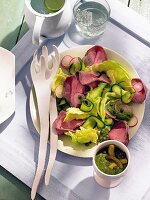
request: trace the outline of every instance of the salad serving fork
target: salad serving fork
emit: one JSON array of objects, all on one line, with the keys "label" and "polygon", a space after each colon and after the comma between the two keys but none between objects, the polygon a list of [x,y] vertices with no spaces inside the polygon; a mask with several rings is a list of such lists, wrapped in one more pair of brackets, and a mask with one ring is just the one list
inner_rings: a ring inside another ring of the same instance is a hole
[{"label": "salad serving fork", "polygon": [[[32,187],[31,194],[31,200],[35,199],[36,194],[37,190],[44,168],[47,149],[47,144],[49,133],[49,110],[50,106],[51,88],[52,82],[55,75],[57,71],[58,67],[56,69],[56,65],[55,63],[51,70],[49,70],[48,65],[48,51],[46,46],[43,46],[42,50],[42,54],[40,58],[40,62],[38,62],[37,55],[37,53],[34,54],[32,63],[31,64],[31,75],[36,94],[40,121],[40,142],[39,146],[38,163],[36,172]],[[53,46],[53,51],[54,49],[55,56],[52,55],[52,59],[56,62],[59,57],[57,47]]]},{"label": "salad serving fork", "polygon": [[[58,135],[54,127],[54,122],[57,117],[57,110],[56,99],[55,97],[51,95],[50,102],[50,150],[49,159],[46,171],[45,178],[45,184],[48,185],[49,183],[50,178],[54,163],[56,158],[58,142]],[[55,54],[55,58],[52,54],[52,58],[53,68],[56,70],[58,70],[60,62],[60,56],[58,52],[58,50],[54,45],[53,51],[54,49]],[[56,71],[53,70],[54,74],[56,74]]]},{"label": "salad serving fork", "polygon": [[[48,63],[46,63],[46,60],[45,53],[41,55],[40,60],[40,62],[38,62],[37,55],[36,51],[33,57],[33,60],[31,64],[31,75],[35,91],[37,99],[38,110],[39,114],[40,122],[40,142],[39,146],[38,163],[36,172],[32,187],[31,194],[31,198],[32,200],[35,199],[36,193],[44,168],[45,161],[47,148],[47,144],[49,133],[49,103],[50,95],[49,90],[50,80],[50,76],[46,78],[46,72],[48,69]],[[43,46],[42,52],[46,52],[46,48],[44,47]]]}]

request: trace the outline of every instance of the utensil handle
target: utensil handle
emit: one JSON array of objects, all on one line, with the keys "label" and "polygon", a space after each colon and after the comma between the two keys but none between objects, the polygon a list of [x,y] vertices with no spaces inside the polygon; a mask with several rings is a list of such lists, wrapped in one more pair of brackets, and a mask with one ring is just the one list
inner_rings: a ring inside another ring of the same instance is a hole
[{"label": "utensil handle", "polygon": [[48,185],[49,183],[49,179],[50,181],[51,174],[53,167],[56,157],[57,152],[58,140],[58,136],[55,129],[54,124],[53,124],[55,120],[57,117],[57,108],[56,101],[55,96],[54,98],[51,94],[50,103],[50,150],[49,159],[45,175],[45,184]]},{"label": "utensil handle", "polygon": [[43,23],[45,19],[45,18],[40,16],[36,16],[36,18],[33,31],[32,39],[32,43],[38,45],[42,42],[42,39],[40,38],[41,30]]},{"label": "utensil handle", "polygon": [[[54,164],[56,158],[57,150],[58,149],[51,149],[50,153],[49,160],[46,171],[45,178],[45,185],[48,185],[50,180],[51,174]],[[50,140],[54,139],[53,140],[53,144],[54,146],[58,146],[58,135],[55,135],[55,141],[54,138],[50,137]],[[51,132],[55,130],[51,129]]]}]

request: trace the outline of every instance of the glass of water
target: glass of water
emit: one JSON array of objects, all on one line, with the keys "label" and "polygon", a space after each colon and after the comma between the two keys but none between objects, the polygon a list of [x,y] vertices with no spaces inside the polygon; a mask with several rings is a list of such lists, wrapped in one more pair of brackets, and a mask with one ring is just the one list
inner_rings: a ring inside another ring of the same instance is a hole
[{"label": "glass of water", "polygon": [[75,21],[76,28],[80,34],[86,38],[94,38],[99,36],[104,33],[107,21],[108,21],[110,14],[110,7],[106,0],[78,0],[75,4],[73,10],[74,17]]}]

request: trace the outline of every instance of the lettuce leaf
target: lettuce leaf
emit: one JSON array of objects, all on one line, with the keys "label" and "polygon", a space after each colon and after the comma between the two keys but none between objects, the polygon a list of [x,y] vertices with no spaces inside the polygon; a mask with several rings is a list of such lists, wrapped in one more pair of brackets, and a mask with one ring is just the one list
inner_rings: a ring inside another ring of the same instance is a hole
[{"label": "lettuce leaf", "polygon": [[88,92],[87,95],[88,98],[96,99],[97,97],[101,97],[102,95],[102,93],[107,84],[108,83],[101,83],[98,85],[99,86],[95,88]]},{"label": "lettuce leaf", "polygon": [[91,142],[93,143],[97,143],[98,139],[98,131],[94,129],[88,128],[90,129],[86,129],[82,127],[80,127],[80,130],[76,130],[76,132],[75,133],[70,131],[66,132],[65,131],[65,135],[67,135],[71,137],[72,138],[72,142],[75,143],[80,143],[82,144]]},{"label": "lettuce leaf", "polygon": [[112,84],[117,83],[115,82],[120,83],[120,85],[124,88],[128,90],[130,88],[132,88],[131,83],[131,79],[132,79],[127,70],[121,65],[115,61],[113,60],[107,60],[109,61],[105,61],[99,64],[95,65],[92,66],[93,71],[100,72],[105,72],[109,78]]},{"label": "lettuce leaf", "polygon": [[65,121],[70,121],[76,119],[76,120],[81,119],[85,119],[89,117],[89,113],[81,111],[79,108],[73,107],[71,107],[67,109],[66,112],[66,116],[64,120]]},{"label": "lettuce leaf", "polygon": [[65,79],[69,76],[63,72],[61,68],[59,68],[57,73],[53,80],[52,87],[52,92],[57,96],[55,92],[57,87],[59,86],[63,86]]}]

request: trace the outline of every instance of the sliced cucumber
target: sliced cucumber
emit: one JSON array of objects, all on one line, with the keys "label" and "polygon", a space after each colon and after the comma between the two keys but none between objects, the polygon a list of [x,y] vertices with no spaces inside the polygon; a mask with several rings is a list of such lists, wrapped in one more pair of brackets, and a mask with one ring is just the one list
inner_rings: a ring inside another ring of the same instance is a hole
[{"label": "sliced cucumber", "polygon": [[87,129],[91,128],[95,128],[97,124],[94,118],[92,117],[94,116],[90,116],[85,122],[82,126],[83,127]]},{"label": "sliced cucumber", "polygon": [[80,63],[75,64],[74,62],[73,64],[71,64],[69,71],[71,75],[73,75],[78,71],[80,71],[82,67]]},{"label": "sliced cucumber", "polygon": [[130,92],[126,91],[122,92],[125,94],[121,96],[122,101],[125,103],[130,103],[132,99],[132,96]]},{"label": "sliced cucumber", "polygon": [[108,119],[105,119],[104,123],[106,124],[104,125],[111,126],[113,125],[113,120],[111,118],[106,118]]},{"label": "sliced cucumber", "polygon": [[120,97],[122,93],[122,89],[119,85],[115,84],[112,86],[112,91],[115,92],[116,95]]},{"label": "sliced cucumber", "polygon": [[106,114],[105,109],[106,103],[108,99],[108,97],[103,97],[105,98],[102,98],[99,109],[100,118],[101,117],[104,122]]},{"label": "sliced cucumber", "polygon": [[78,59],[80,63],[82,72],[83,71],[87,68],[86,67],[83,61],[79,56],[78,58]]},{"label": "sliced cucumber", "polygon": [[89,99],[82,99],[82,103],[80,109],[81,110],[85,112],[89,112],[93,109],[94,105]]},{"label": "sliced cucumber", "polygon": [[107,85],[103,90],[102,95],[103,98],[107,93],[111,91],[111,87]]},{"label": "sliced cucumber", "polygon": [[93,117],[97,124],[97,126],[99,129],[103,129],[105,126],[104,122],[100,119],[94,116]]},{"label": "sliced cucumber", "polygon": [[68,103],[67,102],[64,98],[62,98],[59,103],[58,105],[60,106]]},{"label": "sliced cucumber", "polygon": [[103,129],[105,126],[104,122],[100,119],[94,116],[90,116],[82,126],[85,128],[95,128],[96,126],[100,129]]}]

